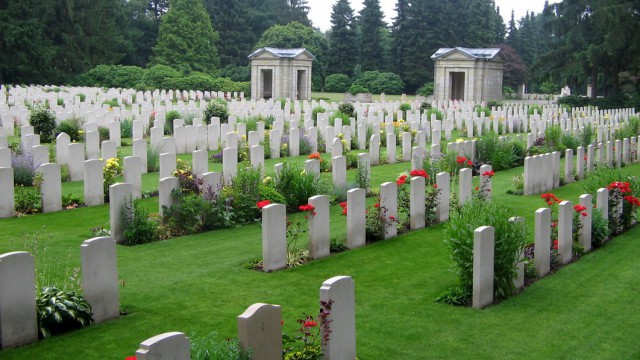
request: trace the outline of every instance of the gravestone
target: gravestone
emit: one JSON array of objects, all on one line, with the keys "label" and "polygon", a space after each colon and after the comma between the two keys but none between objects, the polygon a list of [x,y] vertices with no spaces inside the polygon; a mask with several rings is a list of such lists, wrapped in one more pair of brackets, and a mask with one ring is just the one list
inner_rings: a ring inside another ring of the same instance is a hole
[{"label": "gravestone", "polygon": [[98,323],[119,317],[120,311],[120,307],[118,294],[119,290],[116,249],[116,242],[110,237],[96,237],[83,242],[81,246],[82,280],[82,287],[84,297],[91,306],[94,322]]},{"label": "gravestone", "polygon": [[323,358],[329,360],[352,360],[356,359],[355,291],[354,281],[350,276],[337,276],[324,281],[320,289],[320,301],[328,302],[333,301],[330,313],[325,320],[330,322],[329,326],[331,330],[328,343],[322,346],[323,354]]},{"label": "gravestone", "polygon": [[446,221],[449,219],[450,201],[450,174],[447,172],[441,172],[436,175],[436,184],[438,193],[436,197],[436,218],[438,222]]},{"label": "gravestone", "polygon": [[[516,275],[513,280],[514,286],[516,289],[520,289],[524,288],[525,268],[525,262],[519,261],[515,262],[516,271]],[[525,217],[511,217],[508,222],[517,223],[524,225],[525,221]],[[518,256],[518,261],[524,257],[523,251],[521,251]]]},{"label": "gravestone", "polygon": [[370,141],[370,152],[369,150],[370,164],[371,166],[375,166],[380,164],[380,141],[379,134],[375,134],[371,136]]},{"label": "gravestone", "polygon": [[366,241],[366,218],[365,214],[366,206],[366,190],[359,188],[348,190],[347,193],[347,244],[350,249],[354,249],[364,246]]},{"label": "gravestone", "polygon": [[305,161],[305,173],[309,175],[313,175],[316,180],[316,182],[319,178],[320,174],[320,160],[316,159],[310,159]]},{"label": "gravestone", "polygon": [[[588,194],[580,195],[579,204],[585,207],[585,210],[579,215],[580,223],[579,240],[582,246],[586,252],[591,251],[592,235],[592,221],[593,199],[592,195]],[[583,217],[583,213],[587,215]]]},{"label": "gravestone", "polygon": [[478,228],[474,232],[473,269],[473,285],[472,304],[475,309],[483,308],[489,305],[493,302],[494,262],[495,229],[490,226],[483,226]]},{"label": "gravestone", "polygon": [[492,165],[482,165],[479,170],[480,174],[480,181],[481,183],[479,192],[481,192],[480,196],[485,199],[491,199],[493,191],[492,190],[492,176],[487,173],[492,173]]},{"label": "gravestone", "polygon": [[159,206],[159,213],[162,217],[165,206],[167,209],[176,202],[174,191],[180,189],[179,180],[177,177],[170,176],[170,177],[161,178],[159,182],[159,200],[158,198]]},{"label": "gravestone", "polygon": [[162,179],[168,177],[173,176],[173,174],[176,169],[176,162],[177,162],[175,153],[163,153],[159,155],[160,165],[159,174],[159,178]]},{"label": "gravestone", "polygon": [[5,349],[39,340],[38,336],[36,299],[35,268],[34,257],[28,252],[11,252],[0,255],[0,348]]},{"label": "gravestone", "polygon": [[282,204],[270,204],[262,208],[262,243],[263,271],[268,272],[285,268],[287,263],[286,212],[286,205]]},{"label": "gravestone", "polygon": [[558,206],[558,259],[561,264],[568,264],[572,259],[572,253],[573,235],[572,231],[573,215],[574,210],[571,201],[562,201]]},{"label": "gravestone", "polygon": [[140,343],[140,348],[136,351],[135,356],[136,360],[191,360],[191,347],[189,338],[184,333],[178,332],[169,332],[167,333],[161,334],[148,339]]},{"label": "gravestone", "polygon": [[260,169],[263,176],[264,174],[264,147],[261,145],[250,146],[250,160],[252,168],[256,169],[256,170]]},{"label": "gravestone", "polygon": [[386,213],[382,210],[380,215],[384,217],[383,224],[384,222],[385,231],[384,238],[387,239],[397,236],[397,223],[396,221],[398,217],[398,185],[394,182],[387,182],[380,185],[380,208],[386,210]]},{"label": "gravestone", "polygon": [[208,172],[208,152],[205,150],[197,150],[192,153],[192,171],[195,176],[201,177],[204,173]]},{"label": "gravestone", "polygon": [[233,178],[236,177],[238,169],[238,148],[223,148],[223,180],[225,184],[230,184]]},{"label": "gravestone", "polygon": [[63,132],[56,137],[56,162],[62,164],[69,164],[69,156],[70,158],[69,147],[70,143],[71,143],[69,135]]},{"label": "gravestone", "polygon": [[36,171],[42,175],[42,183],[40,187],[42,210],[44,213],[49,212],[60,211],[62,207],[61,169],[60,164],[54,163],[47,163],[38,167]]},{"label": "gravestone", "polygon": [[3,189],[0,192],[0,218],[9,218],[15,215],[14,183],[14,172],[13,168],[9,167],[0,167],[0,189]]},{"label": "gravestone", "polygon": [[45,145],[36,145],[31,148],[31,152],[32,160],[34,167],[37,167],[41,165],[49,162],[49,147]]},{"label": "gravestone", "polygon": [[100,151],[100,140],[98,131],[87,131],[85,134],[86,158],[89,159],[98,159]]},{"label": "gravestone", "polygon": [[412,136],[410,132],[404,132],[402,135],[402,161],[405,162],[411,161],[412,141]]},{"label": "gravestone", "polygon": [[566,184],[570,184],[570,183],[574,182],[573,177],[573,149],[567,149],[565,152],[565,160],[564,179]]},{"label": "gravestone", "polygon": [[141,173],[145,175],[148,171],[147,152],[147,144],[146,139],[136,139],[132,141],[133,152],[133,156],[140,158],[141,166]]},{"label": "gravestone", "polygon": [[0,150],[0,167],[6,167],[11,168],[12,166],[12,158],[11,149],[6,147],[1,147]]},{"label": "gravestone", "polygon": [[222,172],[207,172],[202,174],[202,178],[203,182],[202,183],[201,192],[206,195],[210,190],[212,194],[217,196],[222,187]]},{"label": "gravestone", "polygon": [[535,234],[534,257],[534,265],[538,277],[543,278],[550,270],[550,257],[551,235],[551,210],[548,208],[539,208],[535,214]]},{"label": "gravestone", "polygon": [[123,159],[124,182],[132,185],[132,195],[134,199],[139,199],[142,195],[142,181],[141,162],[140,158],[133,156],[128,156]]},{"label": "gravestone", "polygon": [[103,167],[103,161],[96,159],[91,160],[86,160],[84,163],[84,201],[87,206],[95,206],[104,204]]},{"label": "gravestone", "polygon": [[395,133],[389,133],[386,140],[387,142],[387,148],[386,146],[387,154],[387,162],[388,164],[392,164],[396,163],[396,138]]},{"label": "gravestone", "polygon": [[426,184],[425,186],[426,178],[419,176],[417,177],[412,177],[410,181],[410,228],[413,230],[421,229],[425,227],[425,196]]},{"label": "gravestone", "polygon": [[282,358],[282,342],[281,307],[278,305],[272,305],[260,303],[256,303],[247,308],[246,311],[237,317],[238,339],[239,345],[244,352],[251,350],[251,358],[254,360],[274,360]]},{"label": "gravestone", "polygon": [[[71,181],[82,181],[84,178],[85,169],[84,171],[85,151],[83,143],[70,143],[69,146],[69,157],[68,168],[69,176]],[[102,164],[102,161],[98,160],[101,164]]]},{"label": "gravestone", "polygon": [[597,190],[596,201],[596,208],[600,210],[602,214],[605,219],[608,219],[609,209],[609,189],[607,188],[601,188]]},{"label": "gravestone", "polygon": [[317,259],[331,255],[330,254],[330,227],[329,204],[329,198],[325,195],[318,195],[309,198],[309,204],[315,208],[309,216],[309,254],[313,259]]},{"label": "gravestone", "polygon": [[332,157],[332,179],[334,187],[336,193],[342,195],[346,194],[347,186],[347,170],[346,157],[342,156]]},{"label": "gravestone", "polygon": [[110,186],[109,189],[110,227],[112,238],[118,243],[122,243],[123,240],[122,235],[126,222],[126,217],[130,216],[129,211],[133,209],[132,198],[133,187],[131,184],[123,183],[117,183]]},{"label": "gravestone", "polygon": [[459,170],[459,200],[461,204],[463,204],[471,199],[472,193],[472,179],[473,181],[472,169],[468,168],[464,168]]}]

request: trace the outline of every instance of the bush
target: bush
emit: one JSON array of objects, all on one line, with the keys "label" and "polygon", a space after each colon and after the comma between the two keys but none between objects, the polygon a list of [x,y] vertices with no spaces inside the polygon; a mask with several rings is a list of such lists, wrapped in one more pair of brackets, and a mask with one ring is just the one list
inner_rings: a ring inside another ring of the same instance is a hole
[{"label": "bush", "polygon": [[220,124],[228,122],[229,113],[226,101],[222,100],[217,100],[209,103],[203,112],[203,116],[207,124],[211,124],[211,118],[216,117],[220,118]]},{"label": "bush", "polygon": [[613,182],[621,181],[622,182],[629,182],[633,194],[640,194],[640,182],[638,178],[629,174],[628,172],[621,168],[600,167],[595,168],[593,171],[589,172],[587,177],[580,182],[586,194],[591,194],[595,200],[597,197],[597,190],[606,187]]},{"label": "bush", "polygon": [[33,108],[30,113],[29,117],[29,121],[30,125],[34,127],[34,132],[40,135],[40,139],[41,143],[51,143],[54,139],[54,132],[56,128],[56,119],[55,114],[51,111],[42,107],[37,106]]},{"label": "bush", "polygon": [[250,82],[251,79],[250,66],[244,66],[226,65],[221,71],[221,77],[225,78],[229,78],[235,82]]},{"label": "bush", "polygon": [[147,88],[154,89],[169,89],[171,86],[173,80],[180,77],[180,73],[176,70],[168,66],[164,65],[156,65],[152,67],[147,69],[144,74],[142,80],[142,85]]},{"label": "bush", "polygon": [[597,248],[601,247],[605,244],[609,237],[610,232],[609,229],[609,222],[607,218],[606,219],[600,209],[592,209],[592,236],[591,243],[593,248]]},{"label": "bush", "polygon": [[101,143],[110,139],[110,131],[108,127],[100,126],[98,128],[99,139],[100,143]]},{"label": "bush", "polygon": [[520,165],[524,162],[524,158],[526,154],[526,150],[522,143],[514,140],[504,141],[501,142],[496,134],[492,132],[480,138],[477,145],[478,162],[491,164],[494,171],[506,170]]},{"label": "bush", "polygon": [[344,102],[342,103],[340,103],[338,107],[338,111],[342,113],[347,115],[349,117],[353,117],[355,112],[355,109],[353,104],[352,103]]},{"label": "bush", "polygon": [[250,82],[236,82],[228,78],[217,78],[213,80],[213,90],[217,91],[228,92],[244,92],[246,96],[250,95]]},{"label": "bush", "polygon": [[214,79],[210,76],[204,73],[198,72],[191,72],[188,76],[173,78],[168,80],[169,88],[180,90],[194,90],[207,91],[214,90],[215,86]]},{"label": "bush", "polygon": [[125,222],[124,229],[122,234],[123,244],[129,246],[138,245],[159,240],[158,221],[150,219],[148,212],[143,208],[137,204],[133,205],[133,209],[130,210],[131,202],[125,202],[125,214],[130,214],[130,216],[125,216]]},{"label": "bush", "polygon": [[483,111],[486,117],[490,117],[491,115],[491,109],[487,107],[484,107],[480,105],[476,105],[474,108],[474,110],[479,118],[482,115]]},{"label": "bush", "polygon": [[80,132],[82,130],[83,122],[82,118],[74,116],[60,122],[56,128],[55,132],[55,136],[56,136],[63,132],[67,134],[72,142],[76,141],[77,142],[81,140],[82,136]]},{"label": "bush", "polygon": [[365,86],[353,84],[349,89],[348,92],[353,95],[355,95],[361,93],[370,93],[369,89],[364,87]]},{"label": "bush", "polygon": [[133,120],[130,118],[124,118],[120,123],[120,127],[121,131],[120,132],[121,138],[132,138],[133,126]]},{"label": "bush", "polygon": [[534,114],[537,109],[537,114],[540,115],[544,114],[543,113],[543,107],[540,105],[539,105],[533,104],[535,105],[530,105],[528,109],[528,115],[534,115]]},{"label": "bush", "polygon": [[293,212],[297,211],[299,206],[307,204],[310,197],[324,193],[321,184],[314,174],[307,174],[303,172],[299,165],[285,162],[279,173],[275,176],[274,187],[284,198],[288,211]]},{"label": "bush", "polygon": [[39,189],[30,187],[16,186],[15,189],[15,193],[14,197],[15,201],[15,209],[16,213],[23,214],[33,214],[41,212],[41,197]]},{"label": "bush", "polygon": [[15,154],[15,152],[12,156],[12,167],[14,171],[14,182],[15,186],[32,186],[35,174],[36,167],[34,166],[32,157],[28,154],[22,153]]},{"label": "bush", "polygon": [[[331,126],[335,126],[335,120],[339,117],[342,121],[342,125],[350,125],[350,120],[349,116],[340,112],[335,113],[329,117],[329,125]],[[342,128],[338,129],[336,129],[337,134],[342,132]]]},{"label": "bush", "polygon": [[432,114],[435,114],[437,120],[443,120],[443,112],[437,109],[433,108],[429,108],[426,112],[427,118],[429,121],[431,118]]},{"label": "bush", "polygon": [[522,223],[508,221],[513,214],[511,210],[506,203],[497,200],[487,201],[481,200],[474,197],[462,205],[459,210],[451,213],[450,219],[445,225],[445,243],[450,250],[455,269],[458,274],[461,286],[471,290],[473,282],[473,266],[474,230],[481,226],[491,226],[495,228],[494,271],[494,293],[497,299],[510,296],[515,289],[512,281],[516,275],[516,264],[520,259],[520,255],[526,245],[526,226]]},{"label": "bush", "polygon": [[317,121],[317,114],[319,113],[323,113],[327,111],[322,107],[321,106],[317,106],[312,109],[312,117],[314,121]]},{"label": "bush", "polygon": [[213,332],[204,337],[198,337],[194,335],[190,335],[191,341],[191,349],[192,359],[197,360],[251,360],[251,352],[245,353],[240,347],[237,339],[218,339],[216,332]]},{"label": "bush", "polygon": [[147,148],[147,172],[158,172],[159,170],[159,161],[160,149],[156,147],[149,145]]},{"label": "bush", "polygon": [[[74,83],[79,86],[99,87],[110,88],[135,88],[143,79],[146,70],[136,66],[110,65],[99,65],[94,68],[76,77]],[[84,101],[82,97],[80,101]]]},{"label": "bush", "polygon": [[416,95],[426,96],[425,97],[433,95],[435,86],[433,82],[427,82],[421,87],[416,91]]},{"label": "bush", "polygon": [[407,103],[403,103],[399,106],[399,110],[404,112],[412,110],[411,109],[411,104]]},{"label": "bush", "polygon": [[86,301],[82,295],[75,291],[69,290],[63,290],[50,286],[45,286],[37,295],[36,301],[38,316],[38,323],[39,333],[41,338],[47,338],[54,335],[85,327],[91,324],[92,320],[92,313],[90,304]]},{"label": "bush", "polygon": [[333,74],[328,76],[325,80],[325,91],[327,92],[342,93],[347,92],[352,83],[351,79],[347,75],[343,74]]},{"label": "bush", "polygon": [[422,102],[420,106],[420,112],[423,113],[428,110],[432,109],[432,104],[426,101],[424,102]]},{"label": "bush", "polygon": [[380,94],[380,93],[391,94],[402,94],[404,87],[404,83],[398,74],[389,72],[367,71],[358,77],[354,83],[354,85],[360,85],[368,89],[373,93]]},{"label": "bush", "polygon": [[181,114],[177,111],[175,110],[171,110],[165,114],[165,125],[164,132],[167,136],[173,134],[173,126],[174,120],[179,119],[181,118]]}]

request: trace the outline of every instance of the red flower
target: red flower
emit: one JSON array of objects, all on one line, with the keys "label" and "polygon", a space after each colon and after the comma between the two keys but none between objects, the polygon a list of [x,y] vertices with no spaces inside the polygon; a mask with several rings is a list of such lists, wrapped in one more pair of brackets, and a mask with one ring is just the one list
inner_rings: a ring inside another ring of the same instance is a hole
[{"label": "red flower", "polygon": [[381,204],[378,203],[374,204],[375,209],[376,208],[379,208],[381,206],[379,205]]},{"label": "red flower", "polygon": [[414,170],[410,172],[410,175],[413,177],[424,177],[425,179],[428,178],[428,175],[425,170],[421,169],[422,170]]},{"label": "red flower", "polygon": [[393,221],[394,220],[396,219],[395,216],[389,216],[389,219]]},{"label": "red flower", "polygon": [[586,154],[583,158],[586,162],[587,159],[587,156]]},{"label": "red flower", "polygon": [[467,162],[467,158],[462,156],[456,156],[456,162],[459,164],[463,164]]},{"label": "red flower", "polygon": [[317,153],[314,153],[310,154],[308,158],[311,159],[321,159],[321,158],[320,154],[316,152]]},{"label": "red flower", "polygon": [[347,202],[342,202],[338,205],[341,206],[339,207],[346,208],[347,204]]},{"label": "red flower", "polygon": [[406,183],[406,181],[407,175],[402,175],[397,179],[396,183],[399,187],[400,186]]},{"label": "red flower", "polygon": [[479,186],[476,186],[475,189],[477,192],[479,190]]},{"label": "red flower", "polygon": [[136,356],[128,356],[124,359],[127,360],[136,360]]},{"label": "red flower", "polygon": [[312,320],[308,320],[304,322],[304,327],[307,328],[318,326],[318,323]]},{"label": "red flower", "polygon": [[469,160],[467,162],[468,167],[469,166],[473,166],[473,161]]},{"label": "red flower", "polygon": [[554,250],[558,250],[559,246],[557,238],[555,241],[554,239],[553,246]]},{"label": "red flower", "polygon": [[270,204],[271,204],[270,200],[263,200],[258,202],[257,201],[256,206],[260,209],[261,209],[266,206]]},{"label": "red flower", "polygon": [[281,324],[283,327],[284,323],[284,320],[281,320]]},{"label": "red flower", "polygon": [[488,177],[492,177],[496,174],[495,173],[492,169],[491,171],[487,171],[482,174],[482,176]]},{"label": "red flower", "polygon": [[585,217],[588,215],[586,212],[581,212],[581,214],[584,218]]},{"label": "red flower", "polygon": [[586,211],[586,207],[578,204],[578,205],[573,206],[573,208],[576,212],[577,213],[583,212],[585,209]]},{"label": "red flower", "polygon": [[299,206],[299,210],[302,211],[311,211],[315,210],[315,207],[312,205],[310,204],[306,204],[308,205],[303,205]]},{"label": "red flower", "polygon": [[433,185],[434,189],[437,189],[439,187],[437,186],[439,185],[435,184]]},{"label": "red flower", "polygon": [[556,223],[555,221],[551,223],[551,227],[553,228],[557,227],[557,221]]}]

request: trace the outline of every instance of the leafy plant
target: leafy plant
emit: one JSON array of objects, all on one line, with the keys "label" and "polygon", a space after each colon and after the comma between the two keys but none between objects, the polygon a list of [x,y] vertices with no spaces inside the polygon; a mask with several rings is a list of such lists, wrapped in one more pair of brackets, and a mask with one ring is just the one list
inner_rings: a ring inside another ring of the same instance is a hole
[{"label": "leafy plant", "polygon": [[211,117],[218,117],[221,123],[228,123],[229,112],[227,106],[227,102],[223,100],[215,100],[208,104],[203,113],[203,116],[207,124],[211,124]]},{"label": "leafy plant", "polygon": [[74,290],[62,290],[52,286],[44,286],[37,295],[36,302],[38,314],[38,322],[39,334],[41,338],[47,338],[51,336],[88,326],[92,323],[92,313],[90,304],[84,299],[82,295]]},{"label": "leafy plant", "polygon": [[171,110],[165,114],[165,122],[164,133],[168,135],[174,134],[173,133],[173,126],[174,120],[179,119],[181,118],[181,114],[179,112],[175,110]]},{"label": "leafy plant", "polygon": [[343,74],[333,74],[326,77],[325,82],[325,91],[330,92],[343,93],[347,91],[352,83],[352,81],[347,75]]},{"label": "leafy plant", "polygon": [[34,127],[34,132],[40,135],[40,141],[43,143],[51,143],[54,139],[54,133],[56,126],[56,118],[54,113],[50,110],[44,108],[40,106],[35,106],[31,111],[29,115],[29,124]]},{"label": "leafy plant", "polygon": [[323,186],[322,182],[317,180],[316,176],[312,174],[308,174],[304,173],[298,164],[285,162],[282,168],[274,179],[274,187],[284,198],[288,211],[292,212],[297,210],[299,206],[307,203],[309,197],[327,192]]},{"label": "leafy plant", "polygon": [[157,147],[152,146],[148,146],[147,149],[147,171],[150,172],[158,172],[159,170],[159,163],[160,149]]},{"label": "leafy plant", "polygon": [[121,138],[132,138],[133,128],[133,120],[130,118],[124,118],[120,123],[121,134]]},{"label": "leafy plant", "polygon": [[354,104],[346,102],[341,102],[338,107],[338,111],[342,113],[347,115],[349,117],[353,117],[355,112]]},{"label": "leafy plant", "polygon": [[36,169],[35,165],[33,164],[33,160],[30,154],[26,153],[12,153],[12,167],[14,170],[14,184],[17,186],[21,185],[24,186],[32,186],[33,184],[34,177],[36,173],[35,169]]},{"label": "leafy plant", "polygon": [[82,118],[74,116],[60,122],[56,128],[55,133],[56,136],[63,132],[67,134],[72,142],[75,141],[80,141],[82,138],[82,132],[81,132],[84,122]]},{"label": "leafy plant", "polygon": [[493,226],[495,230],[494,273],[494,293],[497,298],[503,298],[511,295],[514,290],[513,280],[516,274],[515,264],[520,260],[519,256],[526,243],[526,229],[523,223],[509,221],[511,210],[505,203],[496,200],[490,201],[481,200],[474,197],[461,206],[459,211],[451,213],[450,221],[445,224],[445,243],[450,250],[455,269],[460,281],[460,285],[466,288],[471,288],[473,283],[473,258],[474,230],[481,226]]},{"label": "leafy plant", "polygon": [[31,187],[16,186],[14,195],[15,203],[15,209],[16,213],[21,214],[33,214],[41,212],[41,195],[39,189]]},{"label": "leafy plant", "polygon": [[317,114],[319,113],[323,113],[327,111],[321,106],[317,106],[312,109],[312,117],[314,121],[317,121]]},{"label": "leafy plant", "polygon": [[355,95],[361,93],[368,93],[370,92],[369,89],[361,85],[353,84],[349,89],[349,91],[348,92],[353,95]]},{"label": "leafy plant", "polygon": [[[123,244],[130,246],[142,244],[159,240],[159,230],[158,232],[159,223],[157,219],[150,218],[147,210],[137,204],[133,204],[132,202],[125,202],[124,214],[132,214],[129,216],[125,216],[125,220],[124,229],[122,234]],[[133,209],[128,208],[132,205]]]},{"label": "leafy plant", "polygon": [[591,243],[594,248],[598,248],[603,246],[609,238],[610,233],[609,226],[609,221],[604,216],[600,209],[592,209],[592,233]]},{"label": "leafy plant", "polygon": [[330,325],[332,320],[328,320],[334,300],[320,301],[320,314],[317,316],[318,322],[315,321],[314,317],[304,312],[302,317],[295,321],[300,325],[298,331],[298,335],[293,337],[286,334],[282,334],[283,350],[284,360],[319,360],[323,358],[322,345],[328,344],[331,332]]},{"label": "leafy plant", "polygon": [[237,339],[219,339],[216,332],[212,332],[203,337],[199,337],[193,333],[190,337],[191,347],[191,360],[251,360],[251,352],[244,352],[240,347]]}]

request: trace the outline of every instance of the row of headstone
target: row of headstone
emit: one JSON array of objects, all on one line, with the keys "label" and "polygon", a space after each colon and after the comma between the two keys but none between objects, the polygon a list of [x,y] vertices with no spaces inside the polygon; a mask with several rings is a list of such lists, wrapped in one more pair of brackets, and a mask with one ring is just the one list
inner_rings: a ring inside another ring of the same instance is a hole
[{"label": "row of headstone", "polygon": [[[29,252],[17,251],[0,255],[0,350],[36,341],[38,337],[35,279],[36,278],[34,257]],[[93,323],[100,323],[118,317],[120,311],[118,291],[118,279],[116,249],[116,242],[110,237],[98,237],[84,241],[80,247],[81,253],[82,292],[85,299],[91,306]]]},{"label": "row of headstone", "polygon": [[[328,341],[322,344],[323,359],[344,360],[356,360],[355,301],[355,289],[353,279],[348,276],[337,276],[325,281],[320,288],[320,301],[331,303],[330,313],[324,320],[325,327],[320,320],[321,339],[328,337]],[[257,303],[248,307],[237,319],[238,342],[244,352],[251,352],[251,358],[259,360],[275,360],[282,359],[283,353],[282,340],[282,313],[281,306],[262,303]],[[184,360],[191,360],[190,339],[182,332],[169,332],[152,337],[142,342],[135,354],[137,360],[167,359]]]}]

